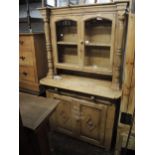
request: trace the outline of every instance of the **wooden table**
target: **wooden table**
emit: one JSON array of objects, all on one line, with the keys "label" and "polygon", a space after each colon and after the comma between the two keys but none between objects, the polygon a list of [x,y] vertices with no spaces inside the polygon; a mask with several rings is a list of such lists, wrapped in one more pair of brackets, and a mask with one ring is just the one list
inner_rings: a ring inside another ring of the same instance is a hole
[{"label": "wooden table", "polygon": [[47,136],[48,130],[48,119],[59,103],[59,100],[49,99],[42,97],[40,97],[24,93],[20,93],[19,96],[19,100],[20,112],[22,120],[23,125],[28,136],[28,140],[32,147],[33,153],[35,155],[49,155],[50,153],[48,142],[48,134]]}]

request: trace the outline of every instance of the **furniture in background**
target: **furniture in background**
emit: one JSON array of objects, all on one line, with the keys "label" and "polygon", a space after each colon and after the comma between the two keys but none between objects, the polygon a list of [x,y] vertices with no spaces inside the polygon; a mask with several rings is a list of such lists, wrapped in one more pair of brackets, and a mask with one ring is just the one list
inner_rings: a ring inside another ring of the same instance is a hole
[{"label": "furniture in background", "polygon": [[49,116],[53,113],[57,106],[58,106],[59,102],[58,100],[50,99],[45,98],[32,95],[24,93],[20,93],[19,97],[19,101],[20,111],[22,121],[25,131],[27,135],[26,138],[27,138],[27,142],[30,147],[29,149],[33,155],[50,155],[50,152],[48,138],[48,120]]},{"label": "furniture in background", "polygon": [[120,2],[113,2],[105,4],[101,4],[85,5],[54,8],[44,7],[40,9],[43,16],[46,41],[48,68],[48,72],[46,77],[40,80],[41,85],[45,86],[47,97],[51,97],[62,100],[57,108],[55,113],[51,118],[51,123],[50,124],[54,126],[55,130],[62,132],[77,138],[102,147],[110,149],[112,145],[112,141],[115,142],[118,119],[118,114],[122,92],[122,79],[124,50],[126,38],[127,12],[128,7],[128,1],[124,1]]},{"label": "furniture in background", "polygon": [[40,13],[37,9],[37,8],[41,7],[41,2],[35,2],[32,0],[27,1],[23,0],[22,1],[20,0],[19,3],[20,3],[19,8],[19,32],[22,33],[28,33],[32,32],[34,33],[38,33],[42,32],[43,34],[43,22],[42,17]]},{"label": "furniture in background", "polygon": [[41,90],[39,83],[39,81],[42,77],[46,76],[47,70],[47,66],[45,46],[45,38],[44,33],[24,33],[19,35],[19,66],[20,64],[19,71],[19,82],[20,90],[29,92],[37,94],[40,94]]}]

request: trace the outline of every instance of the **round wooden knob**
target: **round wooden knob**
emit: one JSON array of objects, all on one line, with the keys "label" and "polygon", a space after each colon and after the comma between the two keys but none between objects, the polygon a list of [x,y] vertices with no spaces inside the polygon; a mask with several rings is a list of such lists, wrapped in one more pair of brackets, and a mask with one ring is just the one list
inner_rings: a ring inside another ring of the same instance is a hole
[{"label": "round wooden knob", "polygon": [[84,44],[84,41],[79,42],[82,44]]},{"label": "round wooden knob", "polygon": [[20,56],[20,59],[24,60],[26,58],[24,56]]},{"label": "round wooden knob", "polygon": [[21,40],[19,41],[20,45],[23,45],[24,41]]},{"label": "round wooden knob", "polygon": [[24,73],[23,71],[23,75],[26,76],[29,74],[25,72]]}]

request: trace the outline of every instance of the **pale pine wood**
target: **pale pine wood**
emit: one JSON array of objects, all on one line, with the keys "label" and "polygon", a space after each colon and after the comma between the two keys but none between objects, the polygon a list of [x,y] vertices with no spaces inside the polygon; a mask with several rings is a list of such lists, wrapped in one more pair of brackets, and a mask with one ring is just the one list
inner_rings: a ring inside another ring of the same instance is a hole
[{"label": "pale pine wood", "polygon": [[[115,101],[121,97],[121,76],[122,78],[121,70],[123,63],[123,59],[122,59],[124,47],[125,37],[126,13],[128,5],[128,1],[119,2],[103,4],[85,5],[55,8],[43,8],[44,12],[49,13],[44,16],[50,20],[47,27],[47,21],[45,21],[47,38],[51,37],[52,49],[50,61],[54,74],[59,76],[54,76],[51,78],[45,78],[39,81],[44,86],[55,88],[58,94],[60,87],[60,92],[69,90],[68,95],[71,96],[71,92],[78,92],[81,96],[88,95],[92,95],[92,98],[97,97],[102,97],[100,104],[86,101],[83,96],[83,100],[76,99],[76,95],[73,97],[67,97],[63,95],[47,95],[55,98],[59,98],[62,102],[61,106],[56,110],[56,114],[51,118],[51,122],[55,127],[55,129],[62,132],[93,144],[110,149],[112,139],[115,116]],[[97,74],[109,76],[109,80],[86,78],[78,75],[84,75],[87,76],[92,73],[96,74],[96,77],[100,77]],[[58,29],[57,23],[63,21],[67,20],[74,21],[74,24],[70,28],[66,28],[64,24]],[[104,21],[103,27],[97,23],[101,20]],[[103,98],[109,99],[111,104],[106,103]],[[69,75],[69,70],[74,72],[74,76]],[[86,26],[88,21],[93,21],[91,25]],[[62,75],[67,71],[68,75]],[[63,37],[59,38],[61,33]],[[71,116],[67,116],[69,112]],[[82,72],[82,74],[77,73]]]},{"label": "pale pine wood", "polygon": [[108,107],[107,112],[106,121],[105,134],[106,132],[104,140],[105,143],[104,144],[107,149],[110,149],[111,144],[112,140],[112,134],[113,130],[112,130],[114,125],[115,113],[115,105],[112,105]]},{"label": "pale pine wood", "polygon": [[135,66],[133,69],[132,78],[130,91],[129,100],[127,107],[127,112],[132,114],[134,110],[135,106]]},{"label": "pale pine wood", "polygon": [[[135,70],[134,66],[135,60],[134,61],[135,47],[135,15],[130,12],[129,15],[128,29],[127,34],[126,53],[125,69],[124,74],[123,91],[122,95],[120,111],[120,116],[118,117],[121,117],[121,112],[125,112],[128,113],[133,114],[135,106],[135,100],[134,102],[135,94],[135,84],[134,86],[135,80]],[[116,155],[120,154],[122,146],[123,147],[124,147],[123,144],[126,143],[127,134],[129,133],[129,125],[125,125],[121,123],[120,122],[118,126],[117,139],[116,146],[115,151],[116,149]],[[132,144],[127,148],[131,149],[134,149],[134,143],[135,139],[133,138],[131,138],[129,143]],[[133,126],[132,133],[132,137],[135,137],[133,136],[135,132],[134,129],[134,124]]]},{"label": "pale pine wood", "polygon": [[[51,30],[52,40],[52,44],[54,60],[52,62],[52,65],[54,61],[54,74],[57,74],[57,69],[55,67],[59,62],[59,57],[62,57],[62,62],[61,67],[67,65],[71,65],[75,64],[79,66],[91,65],[94,74],[98,72],[93,69],[93,65],[98,68],[102,66],[104,68],[108,68],[112,73],[112,67],[113,65],[113,77],[112,88],[116,89],[120,89],[121,85],[121,73],[122,59],[123,43],[124,37],[123,39],[124,34],[125,12],[127,4],[124,0],[124,3],[109,3],[106,5],[102,5],[97,4],[93,5],[77,6],[72,6],[70,10],[66,7],[54,8],[48,9],[50,8],[43,8],[44,12],[48,12],[52,16],[48,17],[48,21],[50,17]],[[89,57],[85,59],[90,51],[85,52],[85,46],[88,46],[85,42],[88,40],[92,41],[88,45],[96,50],[93,46],[110,46],[109,54],[109,58],[105,59],[103,54],[104,50],[97,52],[102,54],[101,55],[97,54],[96,57],[93,53],[93,60],[90,53],[90,60],[89,59]],[[73,21],[77,24],[69,28],[71,29],[66,29],[66,27],[59,28],[59,33],[63,33],[63,41],[56,38],[57,34],[56,23],[63,21],[64,20],[69,20]],[[95,27],[89,31],[89,27],[85,32],[85,23],[89,20],[95,19],[98,18],[102,18],[105,22],[105,26],[101,27],[102,26]],[[57,48],[57,45],[65,45],[65,41],[67,45],[72,44],[78,44],[76,48],[69,53],[63,52],[60,50],[67,48],[64,46],[60,49]],[[109,75],[107,72],[100,72],[100,74]],[[114,45],[115,40],[119,41]],[[118,21],[116,21],[117,17],[118,13]],[[110,23],[109,27],[106,23]],[[102,36],[99,32],[103,32]],[[115,28],[117,32],[115,35]],[[88,64],[89,60],[91,63]],[[88,39],[88,34],[90,36]],[[114,65],[113,63],[114,60]]]},{"label": "pale pine wood", "polygon": [[[117,17],[118,19],[116,23],[117,27],[116,34],[115,50],[114,57],[113,74],[112,84],[112,88],[117,90],[121,88],[121,83],[122,83],[121,79],[122,77],[121,72],[123,60],[122,58],[123,52],[123,46],[124,48],[123,44],[124,38],[123,38],[125,30],[124,27],[125,29],[125,17],[126,13],[125,11],[127,10],[119,11],[118,9],[117,13]],[[119,6],[121,9],[122,7],[119,3],[117,6],[119,10]]]},{"label": "pale pine wood", "polygon": [[[134,18],[135,18],[133,14],[130,13],[129,16],[128,29],[127,36],[126,53],[126,57],[124,73],[123,87],[123,91],[121,103],[121,111],[126,112],[127,110],[129,99],[130,92],[132,79],[132,74],[134,77],[133,72],[134,60],[135,44],[135,31]],[[133,82],[134,84],[134,81]]]},{"label": "pale pine wood", "polygon": [[83,67],[75,65],[76,64],[66,64],[58,63],[54,65],[56,66],[55,67],[58,69],[64,69],[68,70],[77,71],[89,73],[102,74],[100,75],[104,74],[107,75],[112,76],[112,71],[110,67],[105,68],[107,67],[100,67],[92,66],[94,67],[88,66],[83,66]]},{"label": "pale pine wood", "polygon": [[51,122],[51,124],[55,125],[55,130],[57,130],[70,135],[99,146],[105,146],[109,149],[111,144],[111,140],[113,128],[114,119],[115,111],[115,107],[110,104],[109,105],[99,104],[98,102],[98,104],[88,101],[67,96],[61,95],[56,94],[48,91],[46,91],[47,96],[50,97],[61,100],[61,101],[59,105],[61,106],[56,109],[56,114],[50,118]]},{"label": "pale pine wood", "polygon": [[45,78],[40,80],[40,83],[43,85],[49,86],[66,89],[69,90],[80,92],[88,94],[95,95],[108,98],[115,99],[119,98],[121,95],[121,91],[116,91],[110,88],[111,84],[111,82],[95,79],[87,78],[78,76],[64,75],[60,75],[61,79],[60,80]]},{"label": "pale pine wood", "polygon": [[40,92],[39,85],[39,80],[45,76],[47,72],[47,65],[45,47],[45,41],[44,34],[42,33],[33,33],[25,34],[27,33],[24,33],[20,34],[19,40],[24,42],[21,46],[19,42],[19,65],[20,65],[19,69],[20,75],[19,73],[20,84],[19,82],[20,88],[20,90],[23,90],[33,92],[33,90],[35,94]]},{"label": "pale pine wood", "polygon": [[50,25],[49,21],[50,23],[49,16],[50,10],[47,8],[44,8],[40,9],[40,10],[43,17],[44,25],[45,36],[46,44],[47,59],[48,67],[48,71],[47,76],[48,78],[52,78],[54,73],[53,68],[53,57],[51,45],[51,32]]}]

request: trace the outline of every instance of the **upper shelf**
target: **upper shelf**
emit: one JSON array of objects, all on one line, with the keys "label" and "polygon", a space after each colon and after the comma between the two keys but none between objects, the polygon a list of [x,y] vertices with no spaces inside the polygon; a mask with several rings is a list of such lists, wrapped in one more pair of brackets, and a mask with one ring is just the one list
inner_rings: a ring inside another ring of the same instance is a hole
[{"label": "upper shelf", "polygon": [[111,45],[112,44],[104,43],[85,43],[85,46],[95,46],[106,47],[110,47]]},{"label": "upper shelf", "polygon": [[60,45],[77,45],[77,43],[75,42],[63,41],[58,41],[57,44]]}]

